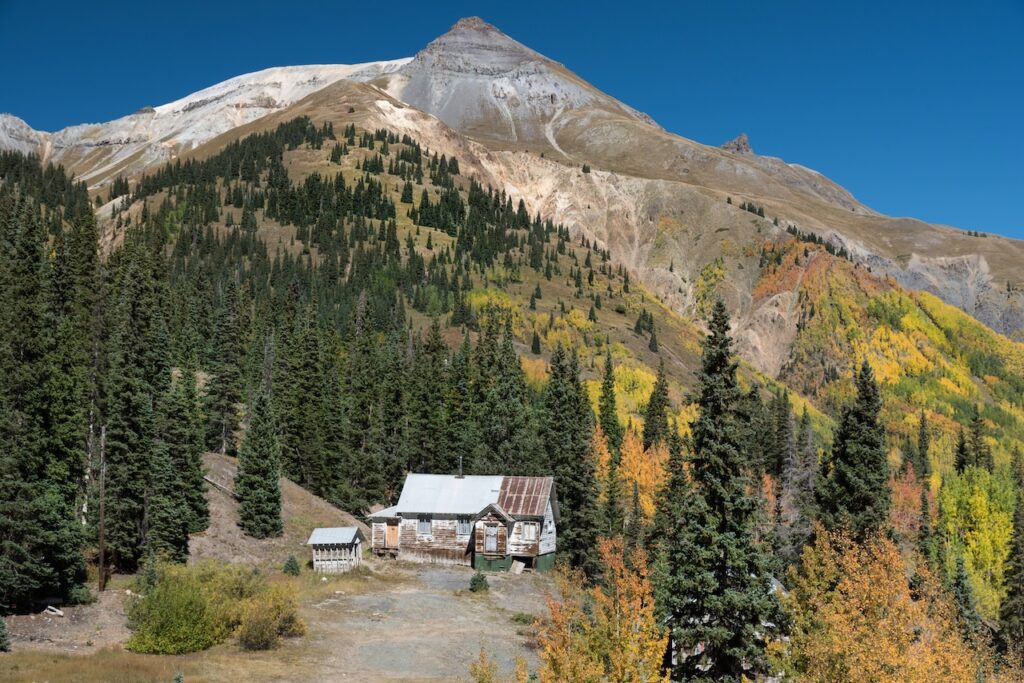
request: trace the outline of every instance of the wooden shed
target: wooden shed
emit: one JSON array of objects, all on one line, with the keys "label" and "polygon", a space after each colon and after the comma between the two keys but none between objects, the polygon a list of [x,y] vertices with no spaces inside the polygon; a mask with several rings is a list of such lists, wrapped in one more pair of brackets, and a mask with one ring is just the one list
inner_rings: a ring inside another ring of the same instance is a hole
[{"label": "wooden shed", "polygon": [[313,569],[316,573],[333,574],[346,572],[360,564],[362,551],[362,544],[365,539],[358,527],[337,527],[333,528],[315,528],[306,544],[312,548]]}]

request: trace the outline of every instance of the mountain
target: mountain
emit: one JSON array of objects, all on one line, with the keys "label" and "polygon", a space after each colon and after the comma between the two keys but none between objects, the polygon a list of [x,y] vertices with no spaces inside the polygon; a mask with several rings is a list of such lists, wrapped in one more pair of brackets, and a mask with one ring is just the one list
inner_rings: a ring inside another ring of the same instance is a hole
[{"label": "mountain", "polygon": [[775,374],[789,351],[774,302],[761,302],[753,295],[757,262],[764,243],[786,239],[786,227],[815,234],[862,265],[911,289],[928,291],[1010,337],[1024,338],[1024,287],[1019,265],[1024,262],[1024,242],[879,214],[823,175],[797,164],[756,154],[746,136],[716,148],[665,131],[647,116],[599,91],[563,66],[534,51],[476,17],[461,20],[410,59],[354,65],[283,67],[237,77],[166,105],[150,107],[109,123],[76,126],[53,133],[38,133],[13,116],[0,116],[0,147],[34,152],[75,172],[98,193],[119,174],[129,177],[204,146],[207,152],[247,131],[304,114],[317,120],[338,114],[347,97],[359,101],[364,121],[410,134],[431,148],[452,154],[483,180],[525,200],[531,213],[541,213],[604,245],[673,309],[688,315],[699,313],[702,272],[720,260],[724,274],[716,288],[734,310],[746,357],[764,371]]},{"label": "mountain", "polygon": [[107,123],[75,125],[52,133],[34,131],[21,120],[8,114],[0,114],[0,148],[37,153],[43,161],[62,165],[93,186],[100,185],[118,175],[129,176],[170,160],[222,133],[288,107],[304,97],[342,79],[368,80],[401,67],[407,59],[351,65],[320,65],[272,68],[236,77],[163,105],[144,107],[131,114]]}]

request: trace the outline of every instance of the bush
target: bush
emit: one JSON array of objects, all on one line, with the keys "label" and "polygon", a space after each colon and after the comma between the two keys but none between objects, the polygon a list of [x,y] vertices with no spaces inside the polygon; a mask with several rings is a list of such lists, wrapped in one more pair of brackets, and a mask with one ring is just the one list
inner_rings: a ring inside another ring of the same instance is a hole
[{"label": "bush", "polygon": [[283,572],[288,575],[293,576],[298,576],[300,573],[300,567],[298,562],[294,555],[289,555],[283,567]]},{"label": "bush", "polygon": [[276,586],[250,599],[244,605],[238,631],[239,646],[247,650],[261,650],[272,649],[278,645],[281,637],[295,637],[305,634],[305,624],[298,616],[295,598],[282,587]]},{"label": "bush", "polygon": [[10,652],[10,641],[7,630],[5,621],[2,615],[0,615],[0,652]]},{"label": "bush", "polygon": [[471,579],[469,589],[472,592],[487,592],[489,589],[489,585],[486,577],[478,570]]},{"label": "bush", "polygon": [[129,625],[134,631],[127,643],[127,649],[135,652],[157,654],[179,654],[207,649],[221,640],[223,631],[205,595],[207,589],[202,584],[196,574],[178,567],[168,567],[161,572],[155,585],[147,589],[143,597],[135,599],[129,606]]},{"label": "bush", "polygon": [[[261,649],[260,642],[270,642],[265,647],[272,647],[280,636],[302,635],[306,630],[298,615],[294,599],[283,586],[268,587],[265,577],[256,570],[213,563],[201,563],[193,566],[159,565],[156,570],[156,578],[150,587],[144,579],[139,582],[141,596],[134,598],[128,607],[129,626],[133,631],[126,648],[139,653],[164,654],[178,654],[205,649],[225,640],[237,631],[240,639],[245,638],[247,649]],[[261,620],[267,620],[272,635],[266,637]]]}]

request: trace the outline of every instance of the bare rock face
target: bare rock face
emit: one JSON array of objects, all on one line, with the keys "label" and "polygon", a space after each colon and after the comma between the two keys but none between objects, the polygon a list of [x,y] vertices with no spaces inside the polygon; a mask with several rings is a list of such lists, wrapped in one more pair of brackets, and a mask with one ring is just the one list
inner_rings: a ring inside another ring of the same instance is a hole
[{"label": "bare rock face", "polygon": [[387,91],[398,99],[436,116],[451,127],[476,137],[510,145],[558,147],[552,126],[563,112],[579,110],[605,110],[651,123],[649,118],[598,91],[559,65],[511,38],[476,16],[459,21],[445,34],[434,40],[422,50],[388,82]]},{"label": "bare rock face", "polygon": [[739,154],[753,154],[747,134],[744,132],[735,138],[721,145],[721,149]]}]

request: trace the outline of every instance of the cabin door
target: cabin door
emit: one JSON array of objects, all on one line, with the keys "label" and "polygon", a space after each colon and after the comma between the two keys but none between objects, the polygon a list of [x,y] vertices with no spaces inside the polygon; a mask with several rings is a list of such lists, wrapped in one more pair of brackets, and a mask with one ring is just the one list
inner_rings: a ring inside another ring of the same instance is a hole
[{"label": "cabin door", "polygon": [[484,550],[485,553],[497,553],[497,539],[498,527],[495,525],[487,525],[483,528],[485,529]]},{"label": "cabin door", "polygon": [[385,547],[390,548],[398,548],[399,532],[399,527],[397,522],[389,522],[386,527],[386,532]]}]

